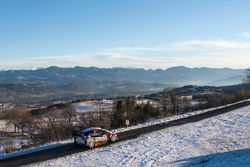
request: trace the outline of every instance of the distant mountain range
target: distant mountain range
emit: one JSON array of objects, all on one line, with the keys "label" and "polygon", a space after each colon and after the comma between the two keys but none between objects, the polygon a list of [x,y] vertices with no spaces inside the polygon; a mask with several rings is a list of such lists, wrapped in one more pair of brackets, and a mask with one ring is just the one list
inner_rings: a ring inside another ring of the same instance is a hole
[{"label": "distant mountain range", "polygon": [[0,71],[0,102],[13,102],[20,103],[30,101],[34,102],[54,99],[67,98],[78,96],[84,96],[88,97],[102,95],[138,95],[155,92],[159,91],[165,87],[191,85],[215,85],[213,86],[230,85],[240,83],[244,77],[244,69],[237,69],[223,68],[219,69],[215,68],[189,68],[181,66],[165,69],[149,70],[141,69],[119,68],[107,68],[85,67],[63,68],[53,66],[45,69],[29,70],[18,70]]}]

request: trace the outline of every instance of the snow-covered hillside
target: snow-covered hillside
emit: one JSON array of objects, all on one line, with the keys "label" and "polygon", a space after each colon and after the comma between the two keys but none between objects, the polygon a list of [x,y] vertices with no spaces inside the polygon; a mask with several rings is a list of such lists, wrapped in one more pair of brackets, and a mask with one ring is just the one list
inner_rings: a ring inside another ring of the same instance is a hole
[{"label": "snow-covered hillside", "polygon": [[222,115],[210,118],[199,122],[191,123],[158,131],[153,132],[135,139],[113,144],[106,147],[97,148],[86,152],[79,153],[64,157],[35,164],[31,166],[130,166],[210,166],[250,166],[250,105]]}]

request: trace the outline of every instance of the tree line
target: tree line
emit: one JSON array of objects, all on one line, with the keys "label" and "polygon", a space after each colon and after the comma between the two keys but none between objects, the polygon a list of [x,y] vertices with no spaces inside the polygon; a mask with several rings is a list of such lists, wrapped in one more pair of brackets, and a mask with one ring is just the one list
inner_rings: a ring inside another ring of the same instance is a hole
[{"label": "tree line", "polygon": [[[155,119],[188,112],[194,110],[223,105],[241,100],[243,99],[250,98],[250,91],[242,90],[236,93],[231,94],[227,93],[203,94],[197,94],[193,95],[193,99],[201,99],[206,102],[193,107],[191,104],[191,100],[186,96],[182,96],[176,93],[175,89],[164,89],[160,98],[155,102],[149,99],[142,103],[138,103],[138,98],[132,96],[123,98],[115,99],[112,111],[108,112],[100,111],[95,111],[87,113],[78,113],[71,104],[63,104],[50,106],[44,109],[31,110],[20,110],[16,108],[10,110],[6,112],[2,112],[1,119],[6,120],[8,124],[14,128],[14,132],[30,136],[33,140],[33,144],[38,144],[53,141],[71,138],[72,131],[93,126],[97,126],[109,129],[124,127],[126,126],[126,120],[129,120],[131,126],[132,125]],[[247,69],[244,83],[250,84],[250,69]]]},{"label": "tree line", "polygon": [[186,97],[183,97],[183,98],[179,96],[175,93],[175,89],[164,89],[162,97],[160,98],[156,104],[152,104],[154,103],[150,99],[146,101],[148,102],[138,104],[136,98],[134,97],[128,97],[124,99],[117,100],[113,114],[112,121],[112,127],[115,128],[123,127],[127,126],[125,124],[126,120],[129,120],[130,124],[133,125],[154,119],[179,114],[184,112],[188,110],[189,107],[191,107],[191,100]]}]

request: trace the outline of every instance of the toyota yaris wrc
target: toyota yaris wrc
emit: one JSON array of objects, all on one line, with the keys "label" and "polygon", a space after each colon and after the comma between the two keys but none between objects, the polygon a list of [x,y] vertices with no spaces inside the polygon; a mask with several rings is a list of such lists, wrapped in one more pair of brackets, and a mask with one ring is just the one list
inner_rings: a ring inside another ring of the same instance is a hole
[{"label": "toyota yaris wrc", "polygon": [[113,132],[97,127],[93,127],[89,128],[82,130],[78,132],[74,132],[73,134],[74,140],[74,144],[76,145],[80,145],[87,146],[91,148],[95,148],[93,147],[98,146],[105,144],[109,142],[114,142],[118,140],[117,133]]}]

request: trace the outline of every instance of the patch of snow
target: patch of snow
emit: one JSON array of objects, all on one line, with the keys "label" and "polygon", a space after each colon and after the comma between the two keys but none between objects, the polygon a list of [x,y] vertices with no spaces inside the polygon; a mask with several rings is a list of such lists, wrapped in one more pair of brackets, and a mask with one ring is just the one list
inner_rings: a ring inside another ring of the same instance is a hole
[{"label": "patch of snow", "polygon": [[8,139],[12,140],[15,146],[15,148],[21,149],[22,142],[23,143],[27,143],[32,141],[32,139],[31,138],[23,137],[11,137]]},{"label": "patch of snow", "polygon": [[154,120],[140,124],[135,125],[133,126],[122,128],[120,128],[113,131],[119,132],[122,132],[134,129],[136,129],[153,125],[160,124],[165,122],[165,123],[176,120],[189,117],[192,116],[204,113],[219,109],[220,109],[231,106],[245,102],[250,101],[250,99],[246,99],[246,100],[239,101],[231,104],[229,104],[222,106],[214,107],[206,109],[194,111],[179,115],[172,116]]},{"label": "patch of snow", "polygon": [[70,140],[65,140],[61,141],[48,143],[37,146],[24,149],[20,150],[10,153],[5,153],[3,149],[0,149],[0,160],[3,159],[14,157],[22,155],[31,153],[44,150],[57,147],[61,146],[68,143],[72,143],[72,139],[68,139]]},{"label": "patch of snow", "polygon": [[48,166],[53,166],[57,167],[62,166],[72,167],[83,166],[133,166],[210,166],[250,166],[250,106],[246,106],[228,113],[197,122],[169,128],[146,134],[134,139],[87,151],[70,155],[63,157],[30,165],[39,167]]},{"label": "patch of snow", "polygon": [[96,101],[88,101],[84,102],[74,103],[73,106],[76,110],[77,112],[82,113],[86,112],[103,111],[112,111],[113,105],[113,101],[111,100],[104,100],[100,102]]},{"label": "patch of snow", "polygon": [[0,120],[0,131],[9,132],[13,132],[14,130],[14,125],[10,124],[8,124],[8,121],[4,120]]}]

